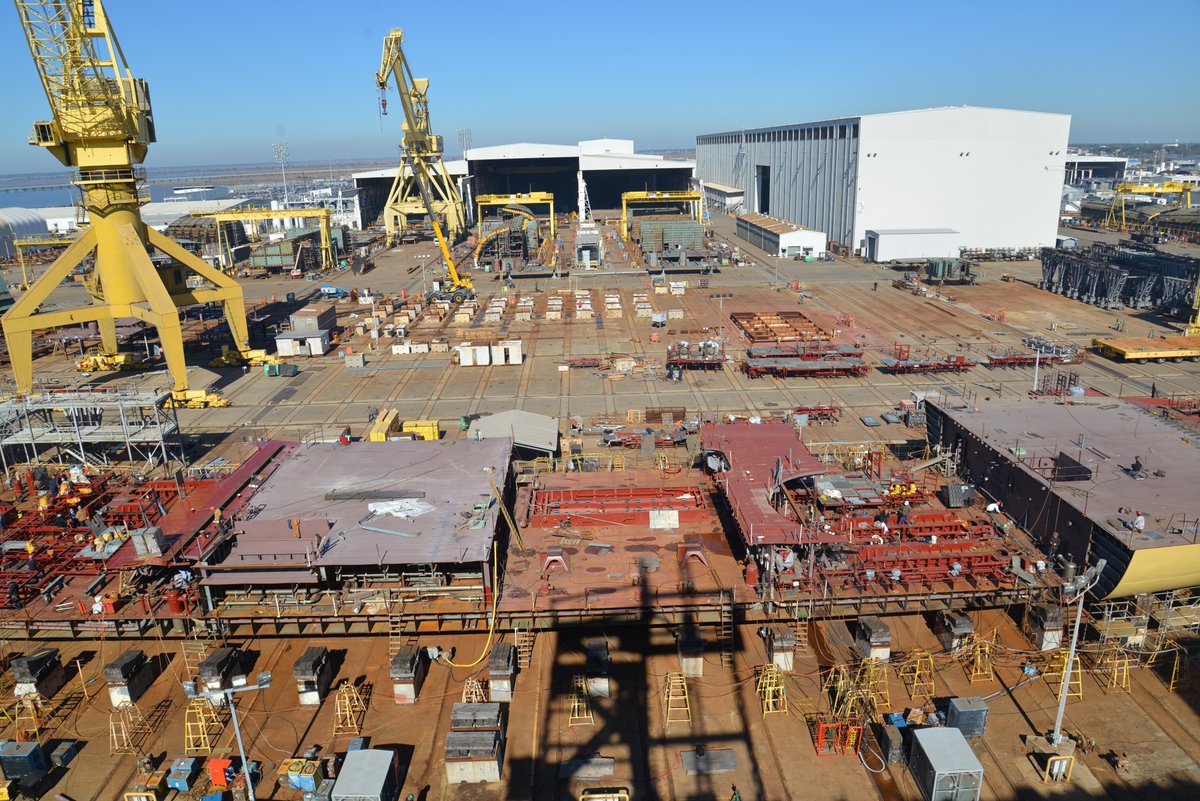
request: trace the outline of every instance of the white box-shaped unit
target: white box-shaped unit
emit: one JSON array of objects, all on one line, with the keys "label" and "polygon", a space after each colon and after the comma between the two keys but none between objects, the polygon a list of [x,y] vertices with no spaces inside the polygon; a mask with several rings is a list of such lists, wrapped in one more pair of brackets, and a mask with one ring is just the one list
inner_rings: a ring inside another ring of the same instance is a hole
[{"label": "white box-shaped unit", "polygon": [[958,231],[944,228],[932,228],[928,229],[890,229],[870,230],[866,232],[866,259],[878,263],[913,261],[919,262],[934,258],[955,258],[959,257],[961,236]]}]

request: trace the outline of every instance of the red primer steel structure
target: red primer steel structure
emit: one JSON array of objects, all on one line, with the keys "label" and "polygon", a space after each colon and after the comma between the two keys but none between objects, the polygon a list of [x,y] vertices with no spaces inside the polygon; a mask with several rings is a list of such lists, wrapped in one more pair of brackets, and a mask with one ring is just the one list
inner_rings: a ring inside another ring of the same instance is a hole
[{"label": "red primer steel structure", "polygon": [[840,410],[836,404],[826,404],[824,405],[818,405],[798,406],[793,408],[793,415],[807,415],[810,422],[838,422]]},{"label": "red primer steel structure", "polygon": [[963,373],[978,365],[978,361],[961,354],[953,354],[939,357],[929,354],[923,357],[913,357],[910,344],[896,343],[893,349],[893,357],[883,359],[880,368],[882,372],[896,374],[933,373],[944,372]]},{"label": "red primer steel structure", "polygon": [[835,344],[821,339],[802,342],[751,346],[747,350],[747,356],[752,359],[769,358],[796,358],[806,360],[835,360],[849,358],[862,358],[864,350],[861,346],[849,344]]},{"label": "red primer steel structure", "polygon": [[700,433],[702,447],[718,459],[723,459],[731,468],[714,475],[714,484],[732,513],[744,543],[748,548],[756,545],[800,543],[802,528],[800,524],[781,515],[772,503],[778,484],[797,478],[825,474],[828,468],[811,454],[788,423],[781,421],[765,421],[759,424],[735,423],[703,426]]},{"label": "red primer steel structure", "polygon": [[568,525],[589,526],[623,525],[650,526],[652,513],[673,512],[678,515],[678,523],[701,522],[710,514],[704,491],[699,486],[673,487],[621,487],[567,490],[534,488],[530,503],[528,527],[545,529]]},{"label": "red primer steel structure", "polygon": [[811,360],[802,358],[767,357],[769,358],[746,358],[741,364],[742,371],[750,378],[769,376],[784,378],[795,377],[818,378],[829,378],[867,375],[870,371],[870,367],[857,358]]}]

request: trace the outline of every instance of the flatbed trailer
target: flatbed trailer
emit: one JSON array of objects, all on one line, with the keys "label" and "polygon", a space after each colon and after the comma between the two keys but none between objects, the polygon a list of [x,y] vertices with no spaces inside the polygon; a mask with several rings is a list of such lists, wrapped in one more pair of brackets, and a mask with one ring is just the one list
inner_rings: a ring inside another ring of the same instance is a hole
[{"label": "flatbed trailer", "polygon": [[1185,361],[1200,362],[1200,336],[1168,336],[1155,339],[1151,338],[1093,338],[1092,344],[1100,354],[1117,360],[1128,361],[1152,361],[1163,363],[1167,361],[1180,362]]}]

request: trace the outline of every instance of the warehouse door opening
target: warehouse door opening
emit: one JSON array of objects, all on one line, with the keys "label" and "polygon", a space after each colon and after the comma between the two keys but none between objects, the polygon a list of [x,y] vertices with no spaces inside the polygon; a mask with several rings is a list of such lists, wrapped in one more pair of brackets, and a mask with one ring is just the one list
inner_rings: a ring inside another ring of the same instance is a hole
[{"label": "warehouse door opening", "polygon": [[757,212],[764,215],[770,214],[770,166],[756,165],[756,172],[757,196]]}]

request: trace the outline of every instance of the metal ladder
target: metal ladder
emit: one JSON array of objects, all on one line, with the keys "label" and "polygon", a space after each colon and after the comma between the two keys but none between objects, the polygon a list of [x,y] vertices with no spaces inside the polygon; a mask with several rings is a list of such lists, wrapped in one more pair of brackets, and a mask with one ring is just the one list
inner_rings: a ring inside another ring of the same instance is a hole
[{"label": "metal ladder", "polygon": [[529,668],[532,660],[536,635],[532,629],[517,629],[515,633],[515,638],[517,649],[517,663],[519,668],[524,669]]},{"label": "metal ladder", "polygon": [[734,619],[731,593],[727,591],[722,591],[721,596],[720,621],[719,628],[720,652],[721,664],[728,667],[732,667],[734,662]]}]

